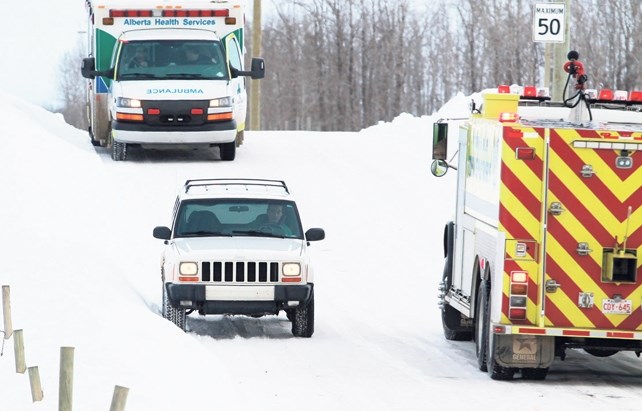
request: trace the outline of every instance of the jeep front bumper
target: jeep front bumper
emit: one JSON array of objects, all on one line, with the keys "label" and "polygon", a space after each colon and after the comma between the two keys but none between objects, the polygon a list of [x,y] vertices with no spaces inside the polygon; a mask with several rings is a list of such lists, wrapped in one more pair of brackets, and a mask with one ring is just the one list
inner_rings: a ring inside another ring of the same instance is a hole
[{"label": "jeep front bumper", "polygon": [[166,283],[166,288],[170,303],[173,307],[178,308],[198,310],[200,314],[242,314],[246,315],[259,314],[276,314],[279,310],[307,304],[312,296],[313,284],[295,285],[271,285],[249,286],[245,285],[215,286],[203,284],[182,284]]}]

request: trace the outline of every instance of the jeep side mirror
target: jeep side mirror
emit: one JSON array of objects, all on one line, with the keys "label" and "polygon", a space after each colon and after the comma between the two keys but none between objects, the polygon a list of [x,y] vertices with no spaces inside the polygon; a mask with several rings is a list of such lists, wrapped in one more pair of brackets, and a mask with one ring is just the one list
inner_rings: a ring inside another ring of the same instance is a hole
[{"label": "jeep side mirror", "polygon": [[325,237],[325,233],[323,229],[321,228],[309,228],[305,233],[305,237],[307,241],[319,241],[324,239]]},{"label": "jeep side mirror", "polygon": [[171,237],[171,231],[168,227],[162,226],[158,226],[153,229],[153,237],[159,239],[165,240],[169,240]]}]

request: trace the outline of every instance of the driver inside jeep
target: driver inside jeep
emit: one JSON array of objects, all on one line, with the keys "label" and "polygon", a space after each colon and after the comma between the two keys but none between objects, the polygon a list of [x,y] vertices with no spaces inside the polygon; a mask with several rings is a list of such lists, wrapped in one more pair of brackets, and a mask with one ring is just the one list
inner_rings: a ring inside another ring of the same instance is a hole
[{"label": "driver inside jeep", "polygon": [[267,213],[257,216],[253,223],[260,228],[261,227],[271,227],[269,226],[277,227],[284,231],[284,234],[288,235],[292,234],[291,230],[285,222],[285,218],[284,213],[283,206],[278,204],[269,204],[267,209]]}]

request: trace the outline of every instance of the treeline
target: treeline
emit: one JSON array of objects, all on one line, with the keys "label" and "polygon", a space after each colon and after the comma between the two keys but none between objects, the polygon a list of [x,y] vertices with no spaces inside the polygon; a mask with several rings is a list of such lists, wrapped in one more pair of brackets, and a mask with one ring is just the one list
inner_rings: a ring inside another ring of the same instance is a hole
[{"label": "treeline", "polygon": [[[544,85],[545,45],[532,42],[533,5],[545,0],[426,0],[422,9],[416,9],[421,2],[408,0],[278,0],[276,14],[263,17],[262,48],[261,56],[266,60],[266,78],[261,81],[261,128],[269,130],[294,129],[355,131],[393,118],[404,112],[419,116],[432,114],[459,91],[468,94],[503,84]],[[642,0],[573,0],[571,6],[571,49],[577,50],[587,70],[589,88],[642,89],[642,61],[640,54],[642,39]],[[64,104],[60,110],[68,122],[80,128],[86,128],[85,98],[86,82],[79,74],[80,59],[84,57],[81,45],[77,45],[61,63],[61,87]],[[253,56],[248,32],[248,57]]]},{"label": "treeline", "polygon": [[[263,19],[262,54],[266,61],[267,74],[261,85],[261,129],[357,130],[376,124],[379,120],[389,121],[402,112],[420,115],[431,114],[458,92],[467,94],[502,84],[544,85],[545,44],[532,42],[533,5],[543,1],[519,0],[438,0],[427,3],[426,10],[417,10],[417,3],[406,0],[279,0],[276,15]],[[579,52],[588,74],[590,88],[641,89],[642,63],[639,52],[642,40],[642,0],[574,0],[571,4],[571,48]]]}]

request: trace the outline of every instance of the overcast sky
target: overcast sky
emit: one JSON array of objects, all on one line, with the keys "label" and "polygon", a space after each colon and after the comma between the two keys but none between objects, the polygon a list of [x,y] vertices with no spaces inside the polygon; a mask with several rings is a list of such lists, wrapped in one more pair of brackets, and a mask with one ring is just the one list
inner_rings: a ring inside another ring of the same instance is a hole
[{"label": "overcast sky", "polygon": [[30,0],[10,3],[11,15],[3,19],[3,34],[0,38],[0,53],[3,57],[3,65],[0,77],[0,90],[26,99],[31,102],[47,106],[57,93],[57,70],[61,58],[65,51],[71,49],[81,35],[77,32],[84,29],[84,2],[80,0],[51,1],[47,0]]},{"label": "overcast sky", "polygon": [[[85,41],[85,2],[81,0],[65,0],[61,1],[41,0],[11,2],[11,15],[3,20],[3,34],[0,38],[0,53],[4,60],[0,78],[0,91],[21,97],[33,103],[49,108],[54,107],[58,94],[58,81],[60,62],[65,53],[74,49],[78,41]],[[274,9],[273,0],[262,0],[264,19]],[[255,0],[248,0],[248,18],[252,16],[251,9]],[[411,3],[422,2],[419,0],[411,0]]]}]

